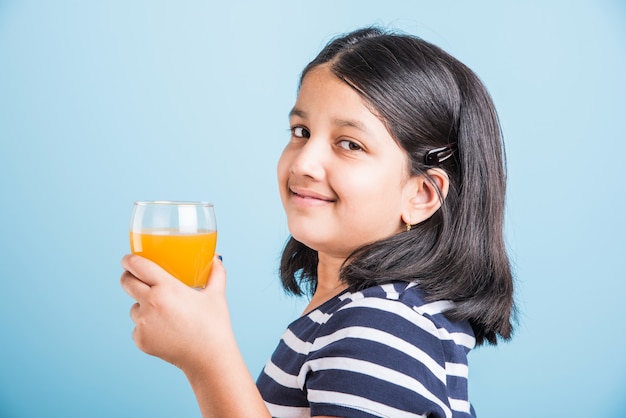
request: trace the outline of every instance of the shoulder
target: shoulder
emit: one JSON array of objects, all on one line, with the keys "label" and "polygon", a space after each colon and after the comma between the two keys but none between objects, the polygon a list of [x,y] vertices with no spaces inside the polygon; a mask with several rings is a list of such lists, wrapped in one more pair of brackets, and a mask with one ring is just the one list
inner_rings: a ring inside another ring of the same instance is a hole
[{"label": "shoulder", "polygon": [[317,321],[324,324],[322,334],[329,334],[344,329],[354,331],[365,328],[395,335],[403,339],[407,338],[417,343],[432,339],[449,341],[457,345],[465,347],[468,352],[475,344],[474,334],[470,325],[467,321],[455,321],[446,317],[445,312],[454,307],[454,303],[450,301],[427,301],[423,291],[415,283],[394,282],[382,285],[374,286],[358,292],[347,292],[339,296],[338,301],[326,312],[311,312]]},{"label": "shoulder", "polygon": [[[306,385],[310,401],[348,405],[358,408],[366,402],[370,405],[387,405],[376,410],[384,416],[398,416],[398,410],[425,413],[436,411],[449,411],[436,416],[448,416],[450,409],[449,398],[461,400],[463,411],[468,409],[466,388],[467,370],[466,354],[474,344],[470,324],[448,320],[443,313],[451,307],[449,302],[427,302],[422,291],[415,285],[404,283],[390,283],[369,288],[359,292],[347,292],[341,295],[331,310],[316,313],[319,326],[299,375],[306,376]],[[342,411],[333,409],[315,410],[331,415],[342,415]],[[332,393],[333,402],[326,397],[314,398],[322,393]]]}]

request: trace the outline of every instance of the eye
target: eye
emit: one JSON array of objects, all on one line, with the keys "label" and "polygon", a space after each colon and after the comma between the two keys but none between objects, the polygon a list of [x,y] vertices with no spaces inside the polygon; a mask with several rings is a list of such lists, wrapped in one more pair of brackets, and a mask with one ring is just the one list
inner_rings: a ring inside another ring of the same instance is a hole
[{"label": "eye", "polygon": [[339,147],[345,150],[350,151],[362,151],[363,149],[358,143],[348,140],[341,140],[338,144]]},{"label": "eye", "polygon": [[300,138],[310,138],[310,132],[304,127],[300,126],[296,126],[291,128],[292,135],[295,137]]}]

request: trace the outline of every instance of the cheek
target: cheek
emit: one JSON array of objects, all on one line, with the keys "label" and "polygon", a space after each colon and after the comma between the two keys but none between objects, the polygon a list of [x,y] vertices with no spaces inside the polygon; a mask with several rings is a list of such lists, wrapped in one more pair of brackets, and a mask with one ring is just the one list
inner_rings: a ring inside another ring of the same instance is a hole
[{"label": "cheek", "polygon": [[351,181],[343,183],[343,195],[347,204],[345,208],[347,213],[354,217],[355,222],[393,222],[395,226],[396,220],[400,219],[402,198],[403,194],[398,181],[398,177],[395,173],[391,176],[385,172],[380,172],[376,173],[371,171],[360,176],[350,176]]},{"label": "cheek", "polygon": [[278,161],[277,168],[277,176],[279,191],[282,199],[284,200],[286,196],[287,188],[287,183],[289,176],[290,164],[291,164],[287,154],[284,150]]},{"label": "cheek", "polygon": [[341,181],[336,182],[337,187],[341,188],[342,195],[348,198],[352,205],[381,206],[388,205],[392,203],[389,199],[397,194],[395,185],[397,178],[391,176],[386,172],[378,170],[362,170],[358,173],[352,171],[341,174]]},{"label": "cheek", "polygon": [[283,151],[283,152],[279,158],[277,165],[277,177],[279,182],[282,186],[283,181],[286,180],[289,169],[288,168],[289,166],[287,161],[287,157],[285,151]]}]

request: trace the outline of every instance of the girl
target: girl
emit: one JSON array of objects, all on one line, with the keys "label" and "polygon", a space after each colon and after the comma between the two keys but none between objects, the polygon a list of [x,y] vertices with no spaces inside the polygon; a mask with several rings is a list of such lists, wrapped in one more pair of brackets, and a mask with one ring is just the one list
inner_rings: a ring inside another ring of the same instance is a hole
[{"label": "girl", "polygon": [[284,288],[295,295],[308,294],[311,300],[303,315],[290,325],[255,384],[246,369],[233,335],[225,299],[225,270],[217,258],[207,288],[199,292],[186,287],[150,261],[136,256],[124,256],[122,286],[137,302],[130,310],[136,327],[132,336],[140,349],[181,367],[191,384],[204,416],[243,417],[313,417],[334,416],[363,417],[475,417],[468,395],[467,354],[475,345],[512,337],[513,279],[503,240],[505,177],[499,123],[490,97],[475,74],[444,51],[416,37],[366,28],[334,40],[304,69],[296,102],[290,113],[291,137],[278,163],[279,188],[291,235],[283,253],[280,272]]}]

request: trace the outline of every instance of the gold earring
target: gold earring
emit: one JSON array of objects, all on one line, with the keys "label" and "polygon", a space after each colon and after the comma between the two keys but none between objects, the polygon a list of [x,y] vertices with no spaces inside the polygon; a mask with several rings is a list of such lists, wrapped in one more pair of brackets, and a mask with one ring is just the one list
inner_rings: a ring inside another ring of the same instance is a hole
[{"label": "gold earring", "polygon": [[411,224],[407,222],[406,225],[406,230],[408,233],[411,229]]}]

